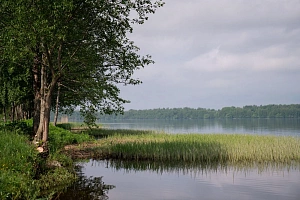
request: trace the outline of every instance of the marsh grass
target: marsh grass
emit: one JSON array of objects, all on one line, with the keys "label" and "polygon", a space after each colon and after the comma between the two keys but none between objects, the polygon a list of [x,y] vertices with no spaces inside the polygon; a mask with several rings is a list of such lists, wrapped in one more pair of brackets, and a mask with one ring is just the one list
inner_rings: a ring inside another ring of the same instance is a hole
[{"label": "marsh grass", "polygon": [[103,156],[107,158],[130,160],[141,160],[177,162],[202,163],[213,163],[224,164],[233,163],[237,164],[250,163],[267,163],[271,162],[278,163],[300,163],[300,138],[291,137],[275,136],[248,135],[236,134],[175,134],[155,133],[150,131],[110,130],[99,130],[99,135],[104,136],[93,149],[99,156]]}]

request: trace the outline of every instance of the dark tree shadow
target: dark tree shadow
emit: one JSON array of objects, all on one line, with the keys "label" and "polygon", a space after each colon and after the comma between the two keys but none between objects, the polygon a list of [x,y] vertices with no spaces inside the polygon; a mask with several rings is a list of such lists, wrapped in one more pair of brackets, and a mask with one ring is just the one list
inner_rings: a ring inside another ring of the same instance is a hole
[{"label": "dark tree shadow", "polygon": [[53,199],[56,200],[108,200],[109,198],[107,195],[108,191],[116,187],[113,185],[107,185],[103,182],[102,177],[89,177],[84,176],[82,172],[81,173],[82,166],[77,166],[77,169],[78,179],[74,184],[67,188],[65,192],[57,194],[56,195]]}]

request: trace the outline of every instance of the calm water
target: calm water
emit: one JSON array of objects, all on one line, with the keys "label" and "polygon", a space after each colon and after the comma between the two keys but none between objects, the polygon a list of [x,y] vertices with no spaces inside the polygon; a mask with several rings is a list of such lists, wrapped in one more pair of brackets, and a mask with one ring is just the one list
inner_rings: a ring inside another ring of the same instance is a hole
[{"label": "calm water", "polygon": [[[84,163],[79,163],[80,168],[79,173],[81,178],[64,194],[60,195],[60,199],[68,200],[73,199],[129,200],[188,200],[209,199],[213,200],[217,199],[228,200],[300,200],[300,167],[299,166],[257,166],[245,168],[228,167],[222,168],[218,167],[187,166],[183,163],[170,164],[144,163],[121,163],[109,161],[91,161]],[[252,119],[248,120],[234,119],[232,120],[184,120],[186,121],[174,120],[167,121],[159,120],[135,121],[124,121],[102,122],[106,127],[116,129],[131,129],[154,130],[164,131],[170,133],[229,133],[266,134],[300,136],[300,119]]]},{"label": "calm water", "polygon": [[129,120],[103,121],[101,122],[105,127],[115,129],[127,129],[150,130],[154,130],[163,131],[169,133],[235,133],[258,134],[264,134],[285,135],[300,136],[300,119],[218,119],[216,120]]},{"label": "calm water", "polygon": [[230,167],[224,168],[217,167],[212,169],[208,168],[186,167],[185,168],[167,167],[156,165],[154,169],[150,167],[143,167],[137,168],[133,166],[127,167],[107,161],[91,161],[82,165],[82,180],[67,193],[63,195],[60,199],[100,199],[123,200],[188,200],[209,199],[213,200],[217,199],[228,200],[300,200],[300,173],[299,168],[271,167],[267,167],[263,170],[258,168],[242,169],[238,169]]}]

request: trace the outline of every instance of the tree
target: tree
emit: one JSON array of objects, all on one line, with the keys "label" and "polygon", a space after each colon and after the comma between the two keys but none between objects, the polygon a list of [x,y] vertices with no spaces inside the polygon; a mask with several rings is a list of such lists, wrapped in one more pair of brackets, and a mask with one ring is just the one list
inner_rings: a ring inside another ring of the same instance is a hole
[{"label": "tree", "polygon": [[[18,0],[14,1],[4,1],[1,5],[1,52],[10,63],[22,64],[24,60],[32,64],[24,66],[32,72],[34,103],[34,109],[35,141],[46,143],[48,139],[51,101],[59,83],[65,90],[65,95],[61,97],[64,106],[80,106],[82,112],[86,117],[90,117],[98,110],[103,113],[122,112],[122,104],[128,101],[119,97],[118,84],[138,84],[142,81],[132,78],[132,72],[153,62],[149,56],[139,56],[137,47],[126,36],[133,31],[133,24],[142,24],[147,18],[147,13],[154,13],[157,8],[163,5],[161,0],[154,2],[147,0],[48,0],[41,1],[36,0]],[[66,98],[73,93],[71,100]]]},{"label": "tree", "polygon": [[26,68],[21,68],[9,63],[4,60],[6,59],[0,59],[0,108],[3,113],[3,118],[5,122],[9,113],[10,117],[10,120],[13,121],[22,119],[26,119],[30,118],[31,114],[30,109],[31,111],[31,105],[27,98],[31,98],[30,93],[31,95],[31,89],[28,84],[30,78],[30,74]]}]

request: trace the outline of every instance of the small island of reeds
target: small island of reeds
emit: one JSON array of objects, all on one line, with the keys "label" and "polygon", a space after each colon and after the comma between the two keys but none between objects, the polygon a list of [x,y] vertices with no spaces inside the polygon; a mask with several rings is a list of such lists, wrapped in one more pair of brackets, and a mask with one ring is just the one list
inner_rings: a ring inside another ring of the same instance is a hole
[{"label": "small island of reeds", "polygon": [[102,138],[93,142],[82,144],[75,146],[66,146],[66,152],[76,158],[113,159],[125,160],[171,162],[204,163],[230,164],[251,163],[279,163],[283,164],[300,163],[300,138],[296,137],[284,136],[260,135],[232,134],[172,134],[160,133],[152,131],[126,130],[116,130],[98,129],[89,133],[95,137]]}]

